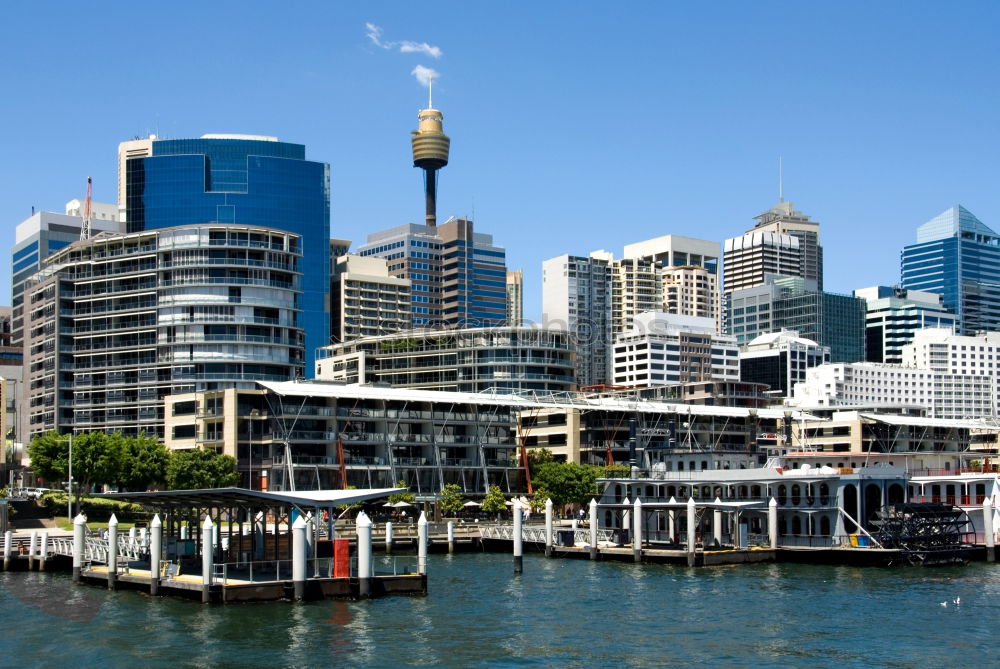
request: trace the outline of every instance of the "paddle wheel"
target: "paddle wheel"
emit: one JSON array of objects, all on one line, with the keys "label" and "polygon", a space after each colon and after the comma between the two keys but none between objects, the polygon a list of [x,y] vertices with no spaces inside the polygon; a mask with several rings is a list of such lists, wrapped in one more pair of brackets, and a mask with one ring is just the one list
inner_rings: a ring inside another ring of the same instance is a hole
[{"label": "paddle wheel", "polygon": [[933,565],[961,563],[967,561],[974,547],[966,541],[971,525],[968,515],[961,509],[946,504],[926,503],[893,504],[882,510],[873,522],[876,528],[872,535],[884,548],[900,550],[903,557],[913,565]]}]

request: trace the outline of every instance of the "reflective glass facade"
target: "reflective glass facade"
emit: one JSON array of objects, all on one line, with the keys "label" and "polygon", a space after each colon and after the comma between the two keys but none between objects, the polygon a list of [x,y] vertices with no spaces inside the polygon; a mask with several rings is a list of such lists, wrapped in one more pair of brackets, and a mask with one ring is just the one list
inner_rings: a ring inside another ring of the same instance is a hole
[{"label": "reflective glass facade", "polygon": [[961,333],[970,334],[980,331],[1000,331],[1000,237],[967,210],[960,206],[950,209],[918,228],[918,243],[904,248],[901,254],[901,287],[941,294],[945,307],[957,315]]},{"label": "reflective glass facade", "polygon": [[305,146],[261,139],[201,138],[152,141],[151,155],[129,158],[125,165],[125,209],[128,232],[214,222],[267,227],[293,232],[301,237],[303,250],[301,295],[302,325],[306,332],[306,373],[312,375],[315,348],[329,343],[330,212],[329,164],[305,160]]}]

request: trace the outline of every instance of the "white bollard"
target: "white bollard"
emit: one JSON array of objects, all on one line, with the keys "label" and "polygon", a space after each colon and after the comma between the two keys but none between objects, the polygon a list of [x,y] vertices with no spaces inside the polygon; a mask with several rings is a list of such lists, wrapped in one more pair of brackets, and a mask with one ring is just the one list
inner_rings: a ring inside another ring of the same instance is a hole
[{"label": "white bollard", "polygon": [[632,533],[633,533],[632,539],[634,558],[635,563],[641,563],[642,559],[642,505],[641,500],[637,497],[633,506],[633,513],[632,517],[633,523]]},{"label": "white bollard", "polygon": [[778,546],[778,505],[776,500],[773,496],[768,503],[768,524],[769,542],[771,550],[776,550]]},{"label": "white bollard", "polygon": [[545,503],[545,553],[546,557],[551,557],[553,550],[553,503],[551,499],[547,499]]},{"label": "white bollard", "polygon": [[523,542],[522,509],[520,501],[515,499],[512,509],[513,519],[513,532],[512,536],[513,542],[513,552],[514,574],[520,574],[523,570]]},{"label": "white bollard", "polygon": [[367,598],[371,596],[371,579],[373,575],[372,542],[372,524],[370,518],[361,510],[356,520],[359,592],[359,598]]},{"label": "white bollard", "polygon": [[392,552],[393,536],[393,523],[389,521],[385,523],[385,550],[387,554]]},{"label": "white bollard", "polygon": [[693,497],[689,497],[687,504],[687,544],[688,566],[691,567],[695,566],[696,556],[696,541],[697,537],[696,532],[696,504]]},{"label": "white bollard", "polygon": [[[722,511],[719,507],[713,510],[713,536],[716,547],[721,547],[723,539],[723,533],[722,520],[723,516]],[[721,504],[721,499],[717,497],[715,501],[716,504]]]},{"label": "white bollard", "polygon": [[40,536],[40,542],[38,554],[39,558],[39,571],[45,571],[47,558],[48,544],[48,531],[43,531]]},{"label": "white bollard", "polygon": [[151,521],[150,544],[150,595],[157,595],[159,590],[160,574],[160,566],[162,543],[162,521],[157,513]]},{"label": "white bollard", "polygon": [[983,503],[984,525],[984,537],[986,549],[986,558],[987,562],[995,562],[995,529],[993,523],[993,506],[990,497],[986,497]]},{"label": "white bollard", "polygon": [[74,519],[74,535],[72,573],[74,582],[80,582],[86,536],[86,519],[82,514],[78,514]]},{"label": "white bollard", "polygon": [[212,581],[213,553],[213,547],[214,525],[209,515],[205,517],[202,530],[202,603],[210,603],[210,588]]},{"label": "white bollard", "polygon": [[30,534],[28,557],[28,566],[29,570],[34,569],[36,551],[37,549],[37,532],[33,529]]},{"label": "white bollard", "polygon": [[596,499],[592,498],[589,507],[590,537],[590,557],[593,561],[597,559],[598,521],[597,515],[598,513],[598,504]]},{"label": "white bollard", "polygon": [[13,546],[13,532],[10,530],[6,530],[4,537],[3,562],[3,567],[4,571],[9,570]]},{"label": "white bollard", "polygon": [[417,523],[418,529],[418,573],[421,575],[427,575],[427,552],[428,530],[426,514],[422,511]]},{"label": "white bollard", "polygon": [[[627,507],[632,503],[627,496],[622,503],[627,508],[623,511],[621,529],[627,531],[631,529],[632,522],[631,521],[631,512]],[[624,546],[624,539],[620,534],[618,543]]]},{"label": "white bollard", "polygon": [[148,529],[144,527],[139,529],[139,544],[142,552],[148,551],[149,547],[149,533]]},{"label": "white bollard", "polygon": [[448,552],[453,554],[455,545],[454,530],[454,521],[448,521],[447,526],[447,534]]},{"label": "white bollard", "polygon": [[108,588],[112,590],[116,589],[117,570],[118,562],[118,520],[113,512],[108,523],[108,561],[107,565],[108,571]]},{"label": "white bollard", "polygon": [[296,601],[303,601],[305,594],[305,583],[307,576],[307,532],[308,524],[300,514],[293,523],[292,528],[292,576],[294,596]]}]

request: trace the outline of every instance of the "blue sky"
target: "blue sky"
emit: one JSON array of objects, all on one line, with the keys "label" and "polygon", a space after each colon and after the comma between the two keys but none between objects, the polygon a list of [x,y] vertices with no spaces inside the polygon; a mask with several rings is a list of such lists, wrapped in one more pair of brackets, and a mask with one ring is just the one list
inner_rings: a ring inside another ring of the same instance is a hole
[{"label": "blue sky", "polygon": [[[451,163],[440,174],[439,219],[466,214],[508,250],[508,265],[526,270],[525,316],[540,316],[541,261],[564,252],[585,254],[600,247],[620,254],[622,245],[667,233],[719,240],[740,234],[777,200],[777,161],[783,156],[786,198],[820,223],[828,291],[898,282],[898,251],[914,239],[916,225],[961,202],[989,226],[1000,228],[998,189],[998,3],[988,2],[778,2],[270,3],[245,1],[188,3],[13,3],[5,9],[5,33],[0,48],[3,219],[6,249],[13,245],[15,227],[34,207],[62,212],[65,201],[84,195],[86,176],[93,175],[95,200],[115,200],[117,142],[154,132],[163,137],[190,137],[213,131],[264,134],[307,145],[307,157],[331,163],[333,236],[363,241],[367,232],[423,218],[421,175],[411,165],[409,137],[427,93],[411,72],[419,65],[438,71],[434,99],[452,139]],[[4,262],[0,287],[8,303],[10,267]],[[380,27],[379,45],[369,38],[368,23]]]}]

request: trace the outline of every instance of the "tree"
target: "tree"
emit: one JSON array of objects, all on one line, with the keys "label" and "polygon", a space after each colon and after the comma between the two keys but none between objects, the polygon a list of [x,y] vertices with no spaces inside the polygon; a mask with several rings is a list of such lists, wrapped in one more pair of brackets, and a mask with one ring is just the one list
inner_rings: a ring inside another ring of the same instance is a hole
[{"label": "tree", "polygon": [[561,506],[567,504],[586,504],[589,499],[597,494],[596,483],[598,470],[594,467],[565,462],[548,462],[539,465],[533,479],[535,485],[546,490],[556,506]]},{"label": "tree", "polygon": [[201,489],[227,487],[237,485],[236,458],[218,453],[210,449],[188,449],[171,452],[167,468],[167,488],[172,489]]},{"label": "tree", "polygon": [[539,465],[554,461],[553,453],[548,448],[533,448],[528,451],[528,457],[527,455],[529,469],[532,474],[533,475]]},{"label": "tree", "polygon": [[415,494],[409,491],[409,489],[404,480],[400,480],[395,487],[398,488],[404,488],[405,492],[400,492],[389,496],[387,502],[394,504],[400,502],[404,502],[412,504],[414,503],[416,498]]},{"label": "tree", "polygon": [[529,506],[533,512],[543,512],[545,509],[546,502],[551,496],[547,490],[543,487],[536,487],[532,496],[529,501]]},{"label": "tree", "polygon": [[134,437],[128,437],[124,439],[125,455],[125,462],[119,475],[117,483],[120,489],[130,491],[146,491],[153,485],[165,483],[170,455],[164,444],[155,438],[144,434]]},{"label": "tree", "polygon": [[489,513],[500,512],[506,509],[505,499],[503,494],[498,485],[490,485],[481,506],[482,511]]},{"label": "tree", "polygon": [[449,483],[441,490],[439,504],[442,511],[449,513],[458,513],[463,511],[462,491],[460,485],[453,483]]},{"label": "tree", "polygon": [[[89,491],[92,486],[111,485],[116,482],[126,463],[124,437],[119,433],[91,432],[73,435],[72,473],[74,481],[78,484],[76,490],[76,503],[78,508],[83,493]],[[68,480],[69,448],[68,435],[63,436],[52,430],[36,437],[28,447],[34,474],[47,481]]]}]

